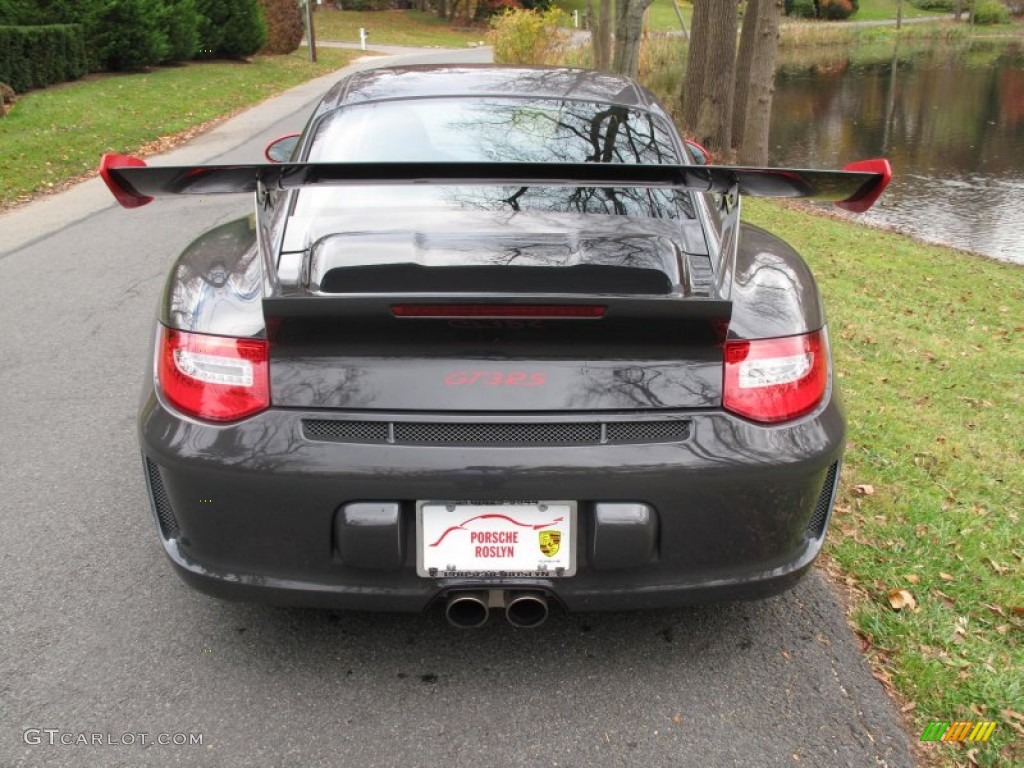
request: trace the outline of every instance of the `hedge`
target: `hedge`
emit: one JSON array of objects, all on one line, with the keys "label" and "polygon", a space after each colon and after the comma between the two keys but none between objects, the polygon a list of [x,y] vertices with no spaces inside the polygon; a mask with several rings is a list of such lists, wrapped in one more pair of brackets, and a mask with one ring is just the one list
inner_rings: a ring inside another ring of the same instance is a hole
[{"label": "hedge", "polygon": [[18,26],[0,27],[0,82],[5,82],[18,92],[79,78],[89,71],[87,52],[83,27],[78,24],[60,24],[30,27]]}]

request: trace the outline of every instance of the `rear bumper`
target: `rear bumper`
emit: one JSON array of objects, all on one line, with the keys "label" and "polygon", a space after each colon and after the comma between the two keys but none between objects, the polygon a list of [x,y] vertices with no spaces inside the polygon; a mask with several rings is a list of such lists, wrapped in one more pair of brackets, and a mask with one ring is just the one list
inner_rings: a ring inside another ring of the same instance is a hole
[{"label": "rear bumper", "polygon": [[[570,611],[641,609],[708,601],[763,597],[791,588],[813,562],[825,538],[845,430],[839,404],[829,397],[814,414],[783,426],[758,426],[718,411],[646,415],[653,420],[680,416],[690,421],[689,436],[680,442],[560,447],[435,446],[329,442],[307,438],[302,419],[388,420],[388,414],[306,412],[276,408],[231,426],[210,426],[181,417],[151,393],[140,413],[140,438],[151,497],[163,546],[181,577],[194,588],[222,598],[360,610],[420,611],[453,590],[475,588],[542,590]],[[420,578],[416,572],[415,503],[419,499],[570,499],[578,501],[577,574],[570,578],[486,580]],[[364,540],[384,542],[354,565],[342,556],[337,531],[339,509],[355,502],[397,503],[395,533]],[[616,531],[603,527],[599,503],[634,502],[655,510],[653,545],[643,557],[601,558]],[[571,419],[606,419],[609,415],[577,413]],[[429,420],[430,416],[403,414],[396,418]],[[534,417],[516,413],[517,422]]]}]

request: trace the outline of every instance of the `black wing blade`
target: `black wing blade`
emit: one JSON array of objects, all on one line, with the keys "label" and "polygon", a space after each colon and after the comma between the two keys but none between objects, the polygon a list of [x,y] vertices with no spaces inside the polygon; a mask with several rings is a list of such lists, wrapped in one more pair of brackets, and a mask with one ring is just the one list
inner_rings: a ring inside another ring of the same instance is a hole
[{"label": "black wing blade", "polygon": [[892,176],[888,161],[881,159],[856,162],[841,170],[813,170],[722,166],[530,163],[347,163],[292,163],[272,164],[147,167],[142,159],[110,153],[103,156],[99,174],[123,207],[138,207],[161,195],[188,194],[202,195],[255,192],[261,184],[268,189],[284,190],[319,185],[403,185],[416,184],[627,187],[675,187],[704,192],[726,193],[735,188],[740,194],[767,197],[802,197],[834,202],[838,206],[857,212],[867,211],[884,190]]}]

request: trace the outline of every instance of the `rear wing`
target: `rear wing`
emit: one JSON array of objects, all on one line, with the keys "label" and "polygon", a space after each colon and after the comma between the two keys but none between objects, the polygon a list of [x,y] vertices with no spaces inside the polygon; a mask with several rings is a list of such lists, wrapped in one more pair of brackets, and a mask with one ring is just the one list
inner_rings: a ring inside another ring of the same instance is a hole
[{"label": "rear wing", "polygon": [[150,203],[155,196],[185,194],[203,195],[285,190],[322,185],[408,185],[423,184],[603,187],[675,187],[701,192],[732,193],[764,197],[809,198],[833,203],[839,207],[857,213],[867,211],[887,187],[892,175],[888,160],[874,159],[852,163],[839,170],[821,170],[703,165],[643,165],[608,163],[463,163],[449,162],[353,163],[300,163],[150,167],[137,157],[105,153],[98,172],[121,206],[132,209]]}]

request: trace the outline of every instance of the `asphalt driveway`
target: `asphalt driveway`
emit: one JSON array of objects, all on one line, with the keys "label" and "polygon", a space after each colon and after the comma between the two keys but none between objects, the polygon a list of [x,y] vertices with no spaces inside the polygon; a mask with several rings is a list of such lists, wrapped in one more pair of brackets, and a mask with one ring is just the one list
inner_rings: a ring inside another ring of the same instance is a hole
[{"label": "asphalt driveway", "polygon": [[[785,596],[761,602],[652,613],[554,617],[536,631],[516,631],[500,620],[476,632],[454,631],[438,615],[397,616],[273,609],[219,602],[188,590],[172,572],[154,536],[135,440],[135,411],[155,307],[169,263],[197,232],[248,210],[248,198],[165,199],[138,211],[122,211],[95,181],[0,217],[0,677],[0,765],[97,766],[141,765],[286,766],[911,766],[908,745],[891,705],[865,666],[830,589],[816,573]],[[257,162],[267,139],[300,128],[322,81],[260,106],[154,163]],[[423,56],[480,60],[485,49]]]}]

